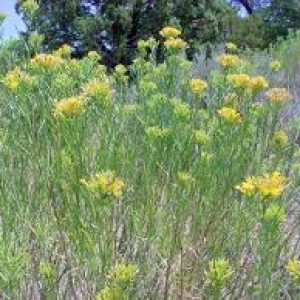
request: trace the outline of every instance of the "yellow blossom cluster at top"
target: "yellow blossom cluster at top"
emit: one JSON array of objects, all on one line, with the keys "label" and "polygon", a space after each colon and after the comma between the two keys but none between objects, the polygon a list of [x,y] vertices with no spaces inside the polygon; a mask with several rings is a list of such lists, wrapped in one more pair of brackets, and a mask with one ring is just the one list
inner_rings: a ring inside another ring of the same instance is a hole
[{"label": "yellow blossom cluster at top", "polygon": [[146,133],[148,137],[155,139],[160,138],[165,138],[170,136],[171,134],[172,136],[172,130],[168,128],[162,128],[158,126],[151,126],[146,129]]},{"label": "yellow blossom cluster at top", "polygon": [[208,134],[205,131],[200,129],[201,130],[195,130],[194,133],[194,138],[197,143],[201,145],[204,145],[208,143],[209,142],[209,138]]},{"label": "yellow blossom cluster at top", "polygon": [[89,179],[88,180],[82,179],[80,181],[82,185],[86,187],[89,191],[94,192],[100,192],[107,195],[117,197],[121,197],[123,194],[123,192],[125,185],[124,181],[120,178],[115,175],[114,172],[110,171],[105,171],[107,172],[102,172],[95,175]]},{"label": "yellow blossom cluster at top", "polygon": [[253,195],[254,193],[258,192],[264,198],[277,198],[281,196],[288,181],[288,179],[277,171],[271,173],[267,173],[261,176],[255,177],[248,177],[245,181],[235,187],[237,190],[249,197]]},{"label": "yellow blossom cluster at top", "polygon": [[237,55],[229,54],[222,54],[217,58],[217,62],[222,66],[225,68],[231,68],[235,67],[240,64],[241,60]]},{"label": "yellow blossom cluster at top", "polygon": [[226,49],[233,51],[237,50],[237,48],[238,48],[236,44],[232,42],[229,42],[225,44]]},{"label": "yellow blossom cluster at top", "polygon": [[259,91],[265,89],[269,87],[269,84],[265,77],[261,76],[256,76],[252,78],[251,78],[249,82],[249,88],[250,88],[255,91]]},{"label": "yellow blossom cluster at top", "polygon": [[234,273],[233,269],[230,264],[228,260],[221,258],[219,259],[214,259],[209,262],[209,267],[207,271],[205,273],[206,280],[209,285],[220,288],[224,286],[232,277]]},{"label": "yellow blossom cluster at top", "polygon": [[85,103],[81,98],[77,97],[70,97],[61,100],[53,104],[53,115],[57,118],[68,118],[76,116],[82,113],[85,105]]},{"label": "yellow blossom cluster at top", "polygon": [[164,46],[168,49],[177,50],[179,50],[187,48],[187,43],[182,39],[178,37],[181,35],[181,31],[175,27],[167,26],[168,27],[164,27],[160,32],[160,35],[166,39],[164,42]]},{"label": "yellow blossom cluster at top", "polygon": [[54,50],[53,55],[63,58],[67,58],[70,57],[72,51],[72,47],[70,45],[66,44],[63,45],[55,51]]},{"label": "yellow blossom cluster at top", "polygon": [[290,259],[287,264],[286,267],[287,272],[289,273],[293,281],[298,282],[300,282],[300,260],[296,258],[292,258],[294,259]]},{"label": "yellow blossom cluster at top", "polygon": [[227,75],[226,80],[230,83],[236,88],[240,89],[244,89],[249,88],[256,92],[260,91],[269,87],[269,84],[265,77],[261,76],[255,76],[251,78],[249,75],[242,73],[238,74],[231,74]]},{"label": "yellow blossom cluster at top", "polygon": [[274,138],[273,139],[275,144],[280,146],[283,147],[287,146],[288,145],[288,141],[289,141],[288,137],[285,131],[281,129],[282,130],[279,130],[275,131],[274,136]]},{"label": "yellow blossom cluster at top", "polygon": [[278,72],[282,67],[282,65],[280,61],[279,60],[275,60],[273,61],[272,61],[270,65],[273,72]]},{"label": "yellow blossom cluster at top", "polygon": [[51,69],[55,68],[60,65],[61,61],[61,58],[52,54],[42,54],[44,53],[36,55],[33,59],[32,57],[31,61],[30,61],[32,65],[40,67],[47,69]]},{"label": "yellow blossom cluster at top", "polygon": [[121,288],[117,287],[110,287],[108,286],[104,288],[97,294],[96,300],[113,300],[122,299],[124,292]]},{"label": "yellow blossom cluster at top", "polygon": [[201,79],[192,79],[190,82],[190,86],[192,90],[195,94],[200,94],[204,92],[208,87],[207,83],[203,80]]},{"label": "yellow blossom cluster at top", "polygon": [[236,88],[238,88],[243,89],[248,88],[250,80],[250,76],[246,74],[242,73],[240,74],[231,74],[227,75],[226,80],[230,83]]},{"label": "yellow blossom cluster at top", "polygon": [[14,90],[22,83],[25,77],[24,71],[23,73],[20,68],[15,68],[15,69],[7,73],[3,80],[3,84],[9,89]]},{"label": "yellow blossom cluster at top", "polygon": [[179,38],[173,38],[165,41],[164,44],[167,49],[170,49],[179,50],[187,48],[187,44],[183,39]]},{"label": "yellow blossom cluster at top", "polygon": [[178,29],[174,27],[168,26],[165,27],[160,31],[160,35],[165,38],[168,39],[172,38],[176,38],[181,35],[181,31]]},{"label": "yellow blossom cluster at top", "polygon": [[86,97],[91,98],[100,102],[106,107],[110,107],[112,104],[112,96],[110,84],[107,79],[108,78],[103,78],[102,80],[98,79],[94,79],[90,81],[83,86],[83,92]]},{"label": "yellow blossom cluster at top", "polygon": [[109,273],[107,277],[115,283],[127,283],[133,280],[136,276],[138,272],[138,270],[136,266],[132,264],[120,263],[118,263]]},{"label": "yellow blossom cluster at top", "polygon": [[21,6],[25,13],[30,14],[34,13],[37,9],[38,11],[39,6],[37,2],[38,1],[32,0],[27,0],[23,1]]},{"label": "yellow blossom cluster at top", "polygon": [[232,123],[241,123],[242,119],[241,114],[239,112],[232,108],[228,107],[222,107],[222,108],[218,110],[218,114],[223,118],[229,122]]},{"label": "yellow blossom cluster at top", "polygon": [[266,96],[267,98],[271,103],[279,105],[279,104],[283,104],[288,101],[291,100],[292,97],[290,93],[284,88],[273,88],[268,91],[267,90]]}]

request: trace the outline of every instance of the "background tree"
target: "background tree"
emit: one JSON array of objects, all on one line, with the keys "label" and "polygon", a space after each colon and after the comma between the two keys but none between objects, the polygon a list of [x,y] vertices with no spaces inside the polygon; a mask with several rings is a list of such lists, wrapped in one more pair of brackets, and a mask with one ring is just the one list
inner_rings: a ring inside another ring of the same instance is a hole
[{"label": "background tree", "polygon": [[118,63],[127,64],[133,59],[138,40],[147,38],[152,35],[157,35],[162,26],[175,24],[182,28],[184,39],[196,41],[192,45],[199,43],[215,42],[219,37],[223,17],[230,8],[229,4],[224,0],[136,0],[42,0],[38,2],[38,7],[33,13],[29,13],[24,8],[29,0],[19,0],[16,6],[17,11],[21,14],[27,26],[27,33],[37,32],[45,36],[44,46],[51,51],[66,42],[76,48],[75,55],[80,57],[89,50],[97,50],[103,53],[105,63],[112,66]]}]

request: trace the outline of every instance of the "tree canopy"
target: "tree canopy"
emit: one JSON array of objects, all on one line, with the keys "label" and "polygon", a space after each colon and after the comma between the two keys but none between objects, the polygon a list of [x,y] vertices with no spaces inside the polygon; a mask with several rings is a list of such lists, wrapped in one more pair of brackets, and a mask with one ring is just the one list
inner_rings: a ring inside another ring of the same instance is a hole
[{"label": "tree canopy", "polygon": [[[172,25],[182,29],[183,37],[191,43],[190,52],[200,44],[207,43],[214,43],[223,39],[229,25],[227,16],[231,16],[230,23],[234,18],[237,25],[235,33],[245,35],[239,28],[245,24],[254,27],[258,24],[260,29],[255,31],[256,37],[254,46],[266,46],[266,42],[273,41],[277,36],[286,34],[289,28],[298,28],[300,22],[299,5],[298,0],[202,0],[73,0],[18,0],[16,6],[17,12],[21,14],[27,28],[25,35],[35,32],[44,35],[44,46],[46,50],[53,50],[65,43],[70,44],[74,49],[74,55],[80,57],[90,50],[95,50],[102,53],[104,61],[108,66],[113,66],[119,63],[127,64],[131,62],[134,57],[138,39],[146,39],[150,36],[158,36],[158,32],[163,26]],[[250,15],[254,14],[260,17],[251,18],[245,22],[241,21],[241,17],[236,9],[237,5],[244,7]],[[236,39],[233,32],[231,32],[232,40]],[[266,34],[270,35],[266,39]]]}]

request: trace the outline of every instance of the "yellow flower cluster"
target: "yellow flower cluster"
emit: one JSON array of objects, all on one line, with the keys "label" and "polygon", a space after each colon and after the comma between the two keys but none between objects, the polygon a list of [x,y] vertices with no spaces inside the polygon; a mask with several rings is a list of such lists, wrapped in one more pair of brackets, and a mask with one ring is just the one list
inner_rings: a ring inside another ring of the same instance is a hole
[{"label": "yellow flower cluster", "polygon": [[61,58],[52,54],[38,54],[32,59],[31,60],[31,64],[35,66],[41,67],[47,69],[51,69],[55,68],[60,65],[61,61]]},{"label": "yellow flower cluster", "polygon": [[178,180],[180,185],[187,187],[194,183],[195,181],[195,179],[190,173],[186,172],[178,172]]},{"label": "yellow flower cluster", "polygon": [[146,129],[146,133],[148,137],[156,139],[157,138],[164,138],[168,137],[172,134],[172,130],[167,128],[161,128],[158,126],[151,126]]},{"label": "yellow flower cluster", "polygon": [[249,88],[250,88],[255,91],[259,91],[265,89],[269,87],[269,83],[268,82],[265,78],[266,77],[261,76],[258,76],[251,78],[249,82]]},{"label": "yellow flower cluster", "polygon": [[229,107],[222,107],[222,108],[218,110],[218,114],[226,120],[231,123],[241,123],[242,120],[241,115],[241,114],[234,109]]},{"label": "yellow flower cluster", "polygon": [[279,146],[284,147],[288,145],[288,137],[285,131],[283,130],[279,130],[274,133],[274,143]]},{"label": "yellow flower cluster", "polygon": [[234,105],[238,103],[241,100],[239,96],[237,95],[239,94],[233,93],[227,93],[224,97],[224,99],[225,103]]},{"label": "yellow flower cluster", "polygon": [[89,51],[87,55],[88,58],[94,61],[98,61],[101,60],[101,56],[97,51],[91,50],[93,51]]},{"label": "yellow flower cluster", "polygon": [[115,300],[122,299],[124,293],[123,290],[117,287],[110,287],[108,286],[104,288],[97,294],[96,299],[97,300]]},{"label": "yellow flower cluster", "polygon": [[160,32],[160,35],[165,38],[168,39],[173,38],[177,38],[180,34],[181,36],[181,31],[178,29],[173,27],[167,26],[168,27],[164,27]]},{"label": "yellow flower cluster", "polygon": [[105,171],[107,172],[102,172],[95,175],[88,180],[82,179],[80,181],[89,191],[94,192],[100,191],[101,192],[107,195],[117,197],[121,197],[123,194],[123,192],[125,185],[124,181],[120,178],[115,175],[114,172],[110,171]]},{"label": "yellow flower cluster", "polygon": [[226,80],[230,83],[236,88],[240,89],[244,89],[249,88],[257,92],[267,88],[269,87],[269,84],[265,77],[261,76],[257,76],[250,78],[250,76],[246,74],[242,73],[238,74],[231,74],[227,75]]},{"label": "yellow flower cluster", "polygon": [[286,267],[287,272],[289,273],[293,281],[298,282],[300,282],[300,260],[293,258],[294,259],[290,259],[287,264]]},{"label": "yellow flower cluster", "polygon": [[173,38],[165,41],[164,44],[167,49],[179,50],[187,48],[187,44],[183,39],[179,38]]},{"label": "yellow flower cluster", "polygon": [[93,99],[97,100],[106,107],[110,107],[112,104],[112,95],[111,88],[109,83],[106,79],[104,80],[94,79],[83,86],[83,92],[85,96]]},{"label": "yellow flower cluster", "polygon": [[233,51],[237,50],[237,45],[236,44],[232,42],[229,42],[225,44],[226,49]]},{"label": "yellow flower cluster", "polygon": [[82,113],[84,109],[85,103],[81,98],[77,97],[70,97],[61,100],[53,104],[53,113],[56,118],[67,118],[76,116]]},{"label": "yellow flower cluster", "polygon": [[228,54],[222,54],[217,58],[217,62],[222,66],[225,68],[232,68],[237,66],[241,62],[240,58],[236,55]]},{"label": "yellow flower cluster", "polygon": [[243,89],[248,88],[250,80],[250,79],[249,75],[241,73],[242,74],[228,74],[226,78],[228,82],[232,84],[235,88],[239,88]]},{"label": "yellow flower cluster", "polygon": [[236,186],[236,189],[240,191],[243,194],[249,197],[253,195],[256,191],[257,185],[257,179],[254,177],[249,177],[239,185]]},{"label": "yellow flower cluster", "polygon": [[209,266],[208,271],[205,272],[206,280],[206,282],[210,285],[214,287],[218,287],[219,288],[224,286],[232,277],[234,273],[234,272],[228,260],[222,259],[214,259],[209,262]]},{"label": "yellow flower cluster", "polygon": [[34,13],[39,7],[38,3],[34,0],[26,0],[24,1],[23,1],[21,6],[25,13],[30,14]]},{"label": "yellow flower cluster", "polygon": [[3,80],[3,84],[9,89],[14,90],[18,88],[18,87],[23,81],[25,77],[25,75],[21,70],[20,68],[15,68],[15,69],[7,73]]},{"label": "yellow flower cluster", "polygon": [[175,116],[176,116],[180,118],[189,118],[191,113],[189,104],[181,100],[175,100],[174,102],[173,100],[174,112]]},{"label": "yellow flower cluster", "polygon": [[277,72],[281,69],[282,65],[280,61],[279,60],[275,60],[271,62],[271,65],[270,65],[273,72]]},{"label": "yellow flower cluster", "polygon": [[236,186],[239,191],[247,196],[252,196],[257,190],[262,197],[267,198],[277,198],[281,196],[288,181],[288,179],[277,171],[271,173],[267,173],[261,176],[255,177],[250,177],[240,184]]},{"label": "yellow flower cluster", "polygon": [[292,97],[290,93],[284,88],[273,88],[268,91],[267,90],[266,96],[269,101],[274,104],[283,104],[290,100],[291,100]]},{"label": "yellow flower cluster", "polygon": [[127,71],[126,67],[122,64],[119,64],[115,66],[115,73],[119,75],[119,76],[123,76],[125,75]]},{"label": "yellow flower cluster", "polygon": [[203,80],[201,79],[192,79],[190,82],[190,86],[192,90],[195,94],[200,94],[204,92],[208,87],[207,83]]},{"label": "yellow flower cluster", "polygon": [[124,292],[121,288],[115,287],[110,287],[108,286],[104,288],[97,294],[96,299],[97,300],[117,300],[122,299]]},{"label": "yellow flower cluster", "polygon": [[53,55],[63,58],[67,58],[70,57],[72,51],[72,47],[70,46],[71,45],[65,44],[60,47],[60,48],[53,52]]},{"label": "yellow flower cluster", "polygon": [[136,266],[132,264],[119,263],[109,272],[108,277],[110,279],[115,283],[121,284],[131,282],[136,276],[138,272],[138,270]]},{"label": "yellow flower cluster", "polygon": [[264,219],[265,221],[279,224],[283,222],[285,219],[285,209],[277,204],[272,204],[271,206],[267,208],[264,215]]},{"label": "yellow flower cluster", "polygon": [[194,132],[194,136],[195,140],[198,144],[203,145],[207,144],[209,141],[209,137],[205,131],[201,130],[195,130]]}]

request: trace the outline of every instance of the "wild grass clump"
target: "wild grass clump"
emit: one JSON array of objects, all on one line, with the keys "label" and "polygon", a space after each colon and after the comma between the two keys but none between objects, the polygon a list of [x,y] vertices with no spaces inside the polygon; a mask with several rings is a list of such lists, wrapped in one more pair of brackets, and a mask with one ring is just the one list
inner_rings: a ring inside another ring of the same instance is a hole
[{"label": "wild grass clump", "polygon": [[[186,42],[180,38],[180,31],[169,27],[161,31],[162,41],[151,39],[139,42],[139,55],[130,67],[118,65],[112,73],[99,63],[100,56],[93,51],[81,60],[71,59],[71,47],[65,46],[51,54],[39,54],[10,70],[1,77],[0,105],[1,119],[1,163],[0,176],[1,188],[0,285],[1,297],[5,299],[33,299],[35,294],[47,299],[274,299],[281,295],[288,299],[296,299],[300,281],[297,204],[295,198],[299,183],[299,151],[292,132],[287,132],[279,121],[282,110],[291,99],[290,92],[283,86],[273,86],[275,73],[280,71],[279,63],[271,65],[263,77],[255,66],[247,61],[240,50],[230,44],[225,55],[215,59],[220,64],[206,79],[193,75],[192,63],[185,58]],[[165,46],[163,62],[157,63],[155,59],[159,43]]]}]

